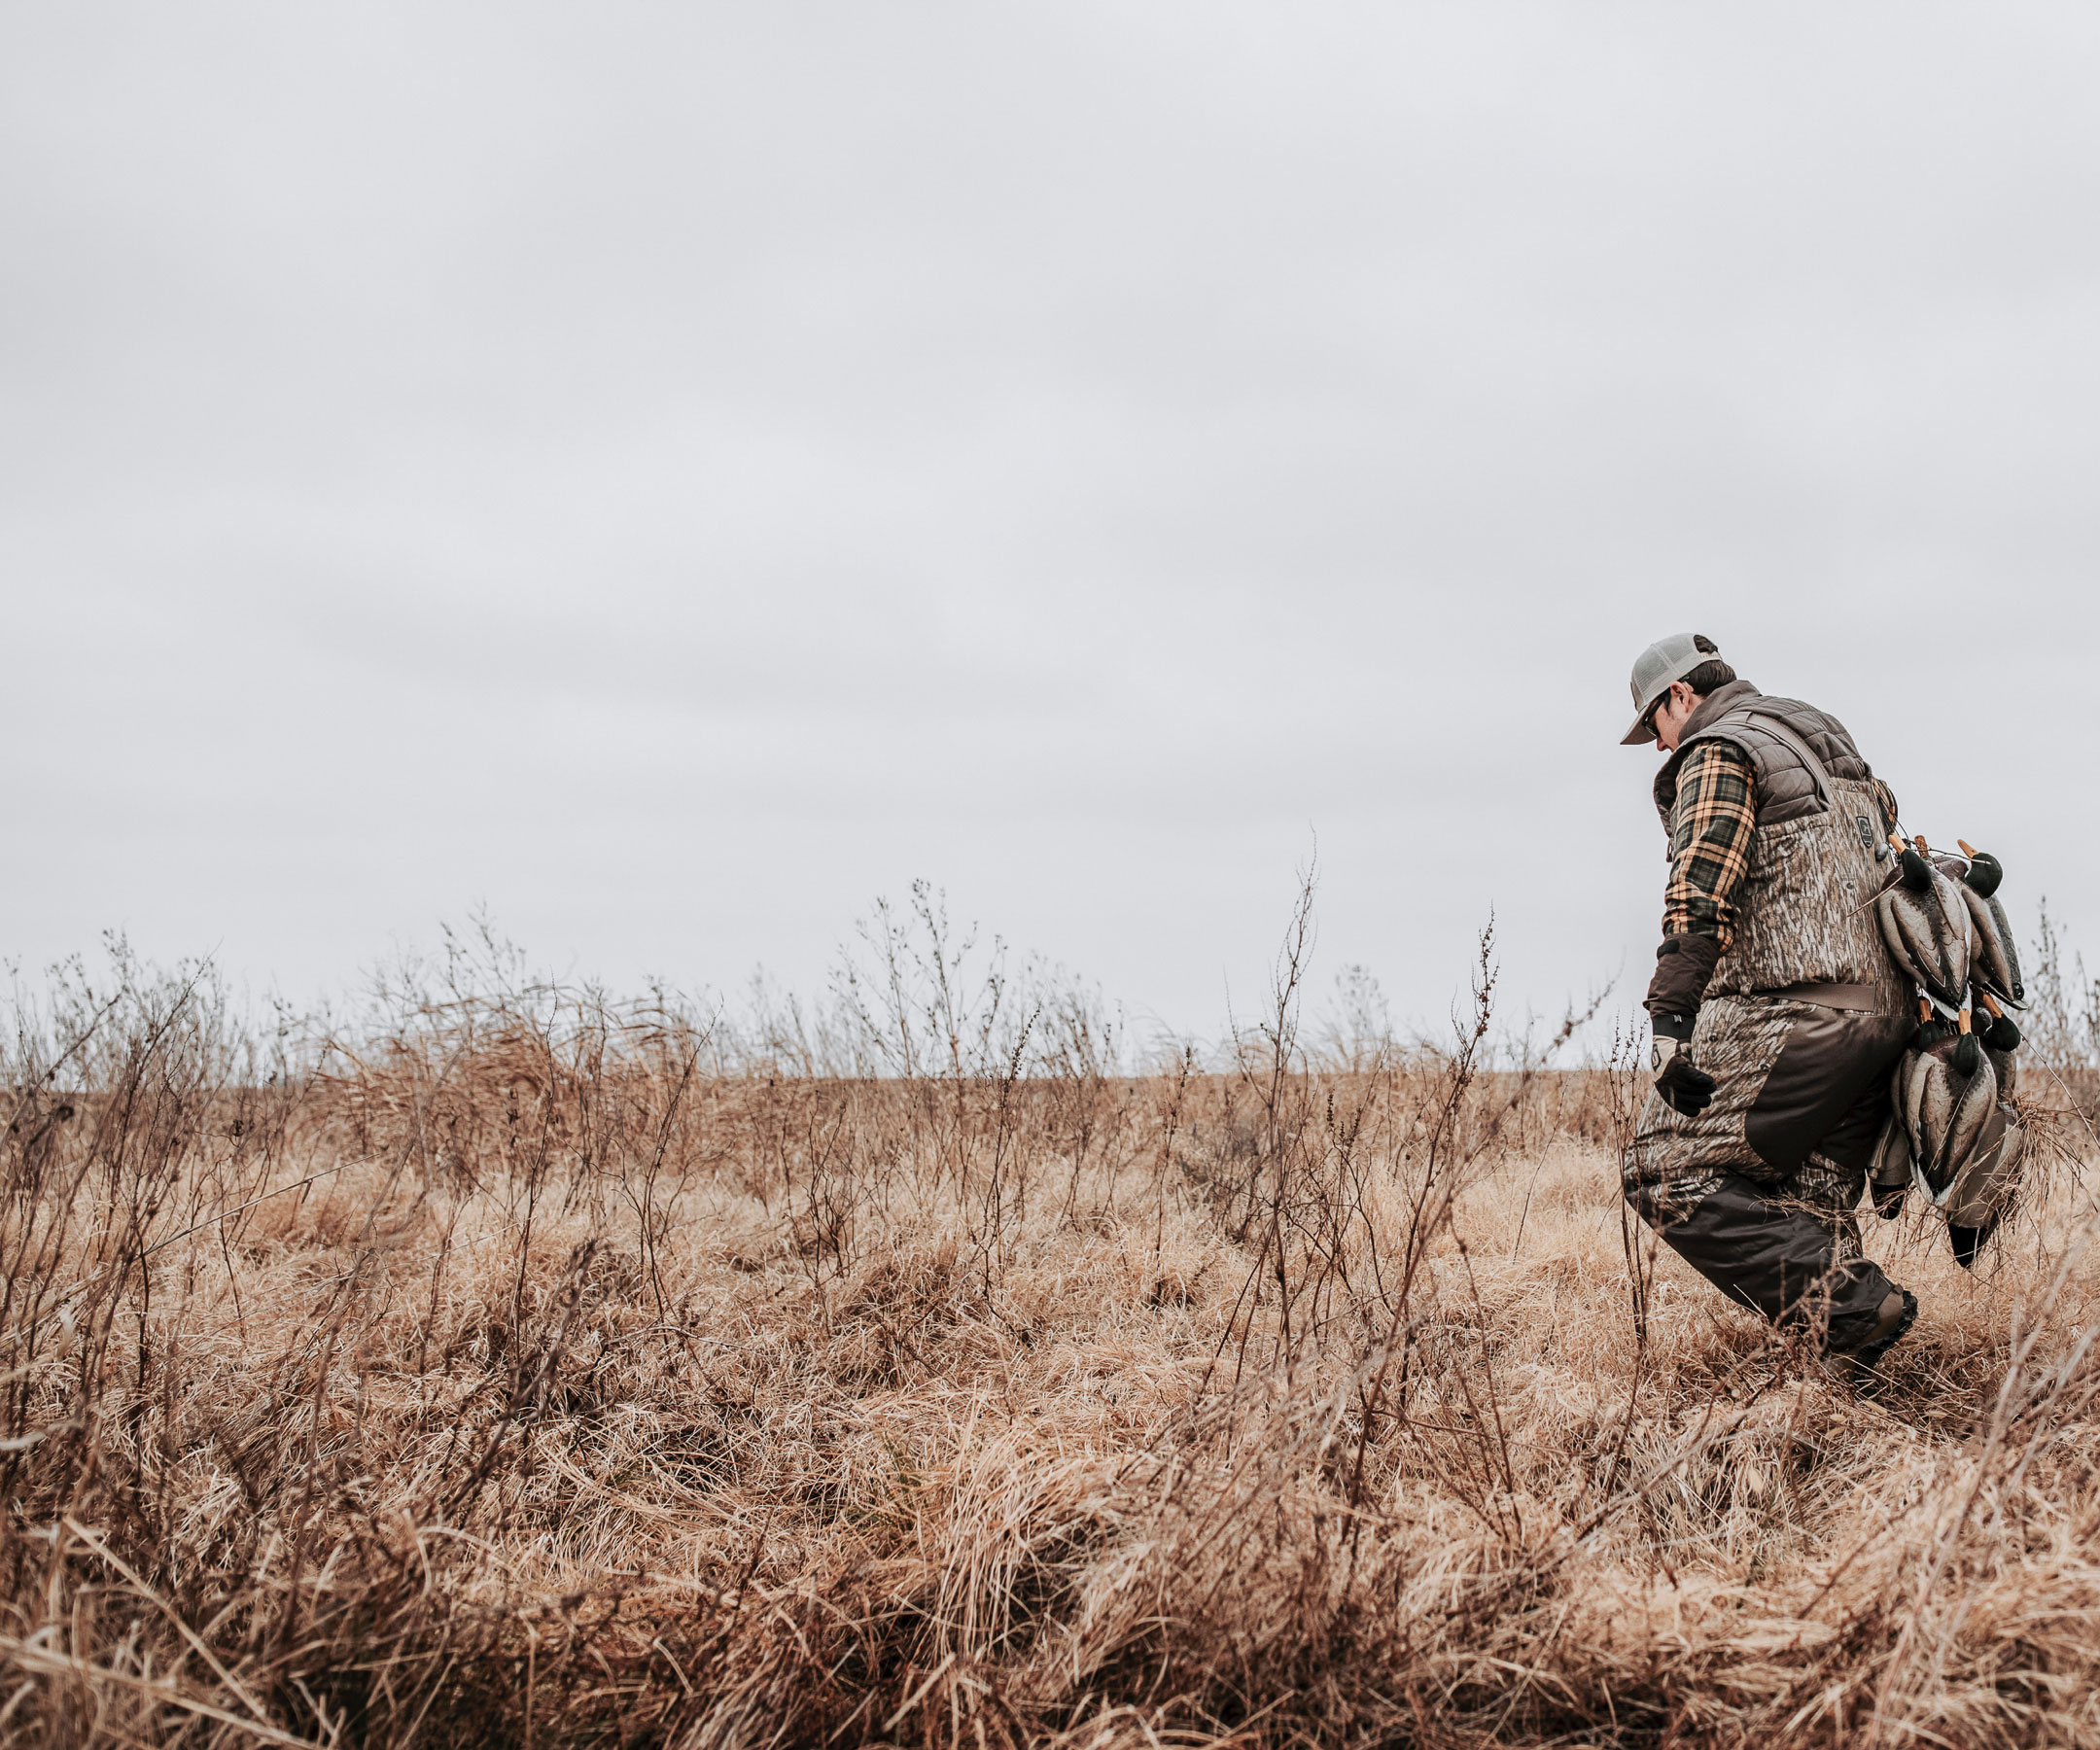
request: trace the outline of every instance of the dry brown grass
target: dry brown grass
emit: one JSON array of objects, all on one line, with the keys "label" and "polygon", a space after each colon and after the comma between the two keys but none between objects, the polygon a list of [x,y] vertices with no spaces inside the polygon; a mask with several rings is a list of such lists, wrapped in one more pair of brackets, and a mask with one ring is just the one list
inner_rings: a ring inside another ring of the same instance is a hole
[{"label": "dry brown grass", "polygon": [[724,1072],[703,1027],[547,994],[415,1004],[327,1051],[248,1038],[198,986],[127,978],[105,1010],[77,989],[20,1033],[4,1164],[0,1737],[49,1744],[1120,1744],[2089,1743],[2100,1740],[2100,1430],[2089,1344],[2100,1311],[2074,1147],[1974,1279],[1915,1215],[1869,1237],[1925,1307],[1877,1398],[1854,1399],[1623,1225],[1613,1159],[1634,1078],[1481,1072],[1481,1036],[1324,1073],[1297,1057],[1286,966],[1276,1020],[1232,1072],[1112,1076],[1073,1046],[1057,1073],[1011,1030],[911,1079]]}]

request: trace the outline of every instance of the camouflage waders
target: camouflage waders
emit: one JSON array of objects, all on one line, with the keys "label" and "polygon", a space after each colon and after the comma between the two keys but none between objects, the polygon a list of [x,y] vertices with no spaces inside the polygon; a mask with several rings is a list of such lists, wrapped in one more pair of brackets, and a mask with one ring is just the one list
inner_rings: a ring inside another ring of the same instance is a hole
[{"label": "camouflage waders", "polygon": [[1719,1084],[1705,1111],[1688,1117],[1651,1092],[1623,1166],[1626,1197],[1669,1245],[1718,1288],[1781,1325],[1816,1325],[1825,1348],[1842,1353],[1866,1339],[1894,1284],[1862,1253],[1855,1210],[1887,1106],[1887,1076],[1915,1026],[1910,990],[1882,944],[1871,902],[1890,871],[1876,854],[1893,822],[1882,822],[1869,769],[1836,719],[1794,701],[1768,699],[1737,681],[1704,700],[1656,785],[1666,825],[1683,752],[1701,739],[1730,739],[1752,756],[1758,814],[1732,944],[1718,962],[1694,1028],[1692,1060]]}]

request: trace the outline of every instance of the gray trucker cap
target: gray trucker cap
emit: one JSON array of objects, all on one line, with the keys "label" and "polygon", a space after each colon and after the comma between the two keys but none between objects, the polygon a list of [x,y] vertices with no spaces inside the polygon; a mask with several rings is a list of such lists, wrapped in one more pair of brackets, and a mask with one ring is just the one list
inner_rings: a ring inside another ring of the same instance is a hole
[{"label": "gray trucker cap", "polygon": [[1674,683],[1704,663],[1715,659],[1715,652],[1699,650],[1691,633],[1668,636],[1648,647],[1635,660],[1631,674],[1631,692],[1637,714],[1632,726],[1622,739],[1622,745],[1638,745],[1655,741],[1654,731],[1642,721],[1648,711]]}]

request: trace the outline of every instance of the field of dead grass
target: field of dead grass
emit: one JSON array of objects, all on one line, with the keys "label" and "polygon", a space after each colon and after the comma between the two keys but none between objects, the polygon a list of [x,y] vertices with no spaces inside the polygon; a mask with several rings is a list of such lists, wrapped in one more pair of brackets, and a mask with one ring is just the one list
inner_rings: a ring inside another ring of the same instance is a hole
[{"label": "field of dead grass", "polygon": [[1920,1215],[1870,1226],[1869,1246],[1925,1304],[1879,1394],[1856,1399],[1624,1225],[1614,1153],[1645,1080],[1629,1072],[1488,1070],[1487,1001],[1445,1050],[1372,1051],[1348,1070],[1309,1064],[1295,1045],[1288,989],[1235,1068],[1112,1074],[1067,1026],[1060,1059],[1003,1032],[975,1056],[876,1077],[724,1067],[693,1021],[560,995],[422,1002],[374,1032],[297,1039],[233,1024],[205,982],[128,977],[101,998],[80,988],[19,1028],[0,1183],[1,1739],[58,1745],[425,1745],[2088,1744],[2100,1740],[2100,1431],[2090,1342],[2100,1320],[2077,1113],[2057,1111],[2047,1177],[1973,1278]]}]

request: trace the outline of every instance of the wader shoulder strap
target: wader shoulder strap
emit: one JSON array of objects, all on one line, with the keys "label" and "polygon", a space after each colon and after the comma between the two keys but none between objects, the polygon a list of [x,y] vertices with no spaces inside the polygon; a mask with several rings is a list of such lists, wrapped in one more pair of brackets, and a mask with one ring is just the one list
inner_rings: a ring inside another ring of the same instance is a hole
[{"label": "wader shoulder strap", "polygon": [[1817,794],[1828,808],[1832,802],[1831,779],[1825,766],[1808,743],[1802,737],[1778,715],[1753,709],[1739,713],[1742,717],[1755,719],[1762,728],[1785,745],[1800,757],[1808,772]]}]

